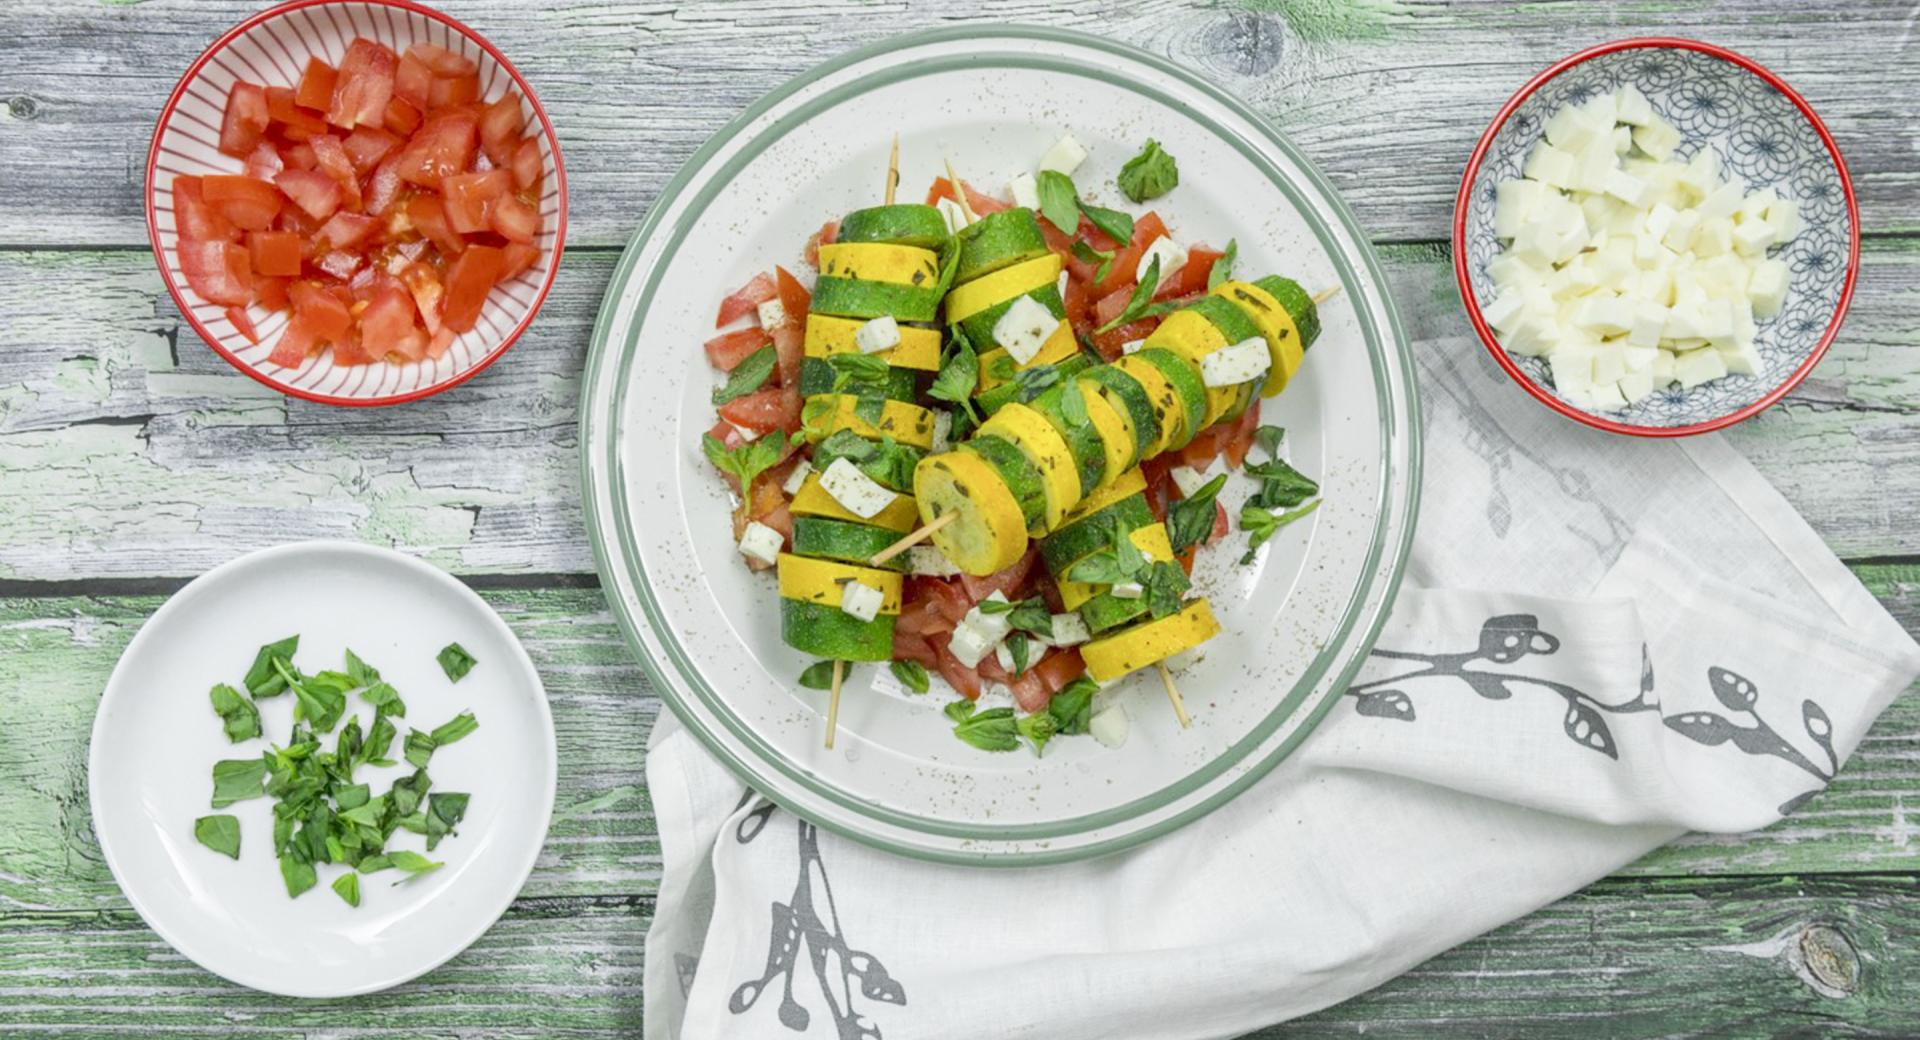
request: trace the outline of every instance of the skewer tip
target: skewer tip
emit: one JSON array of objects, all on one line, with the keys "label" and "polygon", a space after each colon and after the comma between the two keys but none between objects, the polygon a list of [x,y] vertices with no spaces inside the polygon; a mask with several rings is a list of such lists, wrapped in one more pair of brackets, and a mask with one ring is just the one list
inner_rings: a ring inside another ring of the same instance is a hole
[{"label": "skewer tip", "polygon": [[1341,286],[1336,284],[1322,291],[1311,298],[1311,302],[1317,306],[1329,300],[1338,295],[1341,291]]},{"label": "skewer tip", "polygon": [[1191,728],[1191,719],[1180,693],[1166,664],[1162,661],[1156,664],[1161,679],[1171,705],[1182,728]]},{"label": "skewer tip", "polygon": [[825,747],[830,750],[834,747],[835,736],[837,732],[837,717],[844,671],[844,662],[835,659],[833,666],[825,743]]}]

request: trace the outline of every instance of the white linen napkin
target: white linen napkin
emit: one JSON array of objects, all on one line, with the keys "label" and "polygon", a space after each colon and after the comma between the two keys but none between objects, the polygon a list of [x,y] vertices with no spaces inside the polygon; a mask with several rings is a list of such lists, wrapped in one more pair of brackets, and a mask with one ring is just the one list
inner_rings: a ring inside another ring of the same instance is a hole
[{"label": "white linen napkin", "polygon": [[[1613,436],[1569,423],[1524,397],[1475,346],[1455,340],[1420,351],[1426,454],[1421,516],[1406,585],[1368,663],[1344,699],[1296,754],[1238,799],[1189,827],[1136,850],[1088,862],[1021,870],[969,869],[895,858],[801,822],[743,787],[665,712],[652,735],[648,773],[666,862],[644,968],[647,1038],[1229,1037],[1324,1007],[1369,989],[1437,953],[1580,888],[1688,830],[1740,832],[1768,825],[1829,782],[1879,713],[1920,673],[1920,651],[1776,492],[1717,435],[1661,442]],[[1008,999],[1041,988],[1047,999]]]}]

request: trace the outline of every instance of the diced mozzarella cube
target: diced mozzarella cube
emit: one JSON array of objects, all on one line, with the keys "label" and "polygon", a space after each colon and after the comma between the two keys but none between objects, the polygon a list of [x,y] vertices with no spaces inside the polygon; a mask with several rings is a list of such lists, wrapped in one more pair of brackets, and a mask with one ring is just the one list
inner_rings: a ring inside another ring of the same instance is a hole
[{"label": "diced mozzarella cube", "polygon": [[749,427],[745,427],[729,423],[743,442],[751,442],[763,435],[764,431]]},{"label": "diced mozzarella cube", "polygon": [[1179,489],[1183,498],[1190,497],[1207,484],[1214,476],[1215,466],[1211,462],[1205,471],[1198,470],[1186,465],[1177,465],[1171,468],[1169,472],[1174,483]]},{"label": "diced mozzarella cube", "polygon": [[1593,296],[1582,300],[1575,311],[1574,324],[1604,335],[1624,334],[1632,327],[1635,315],[1631,302],[1617,297]]},{"label": "diced mozzarella cube", "polygon": [[1675,356],[1672,352],[1663,349],[1659,353],[1650,369],[1656,386],[1663,387],[1673,382],[1675,378]]},{"label": "diced mozzarella cube", "polygon": [[1525,305],[1525,296],[1520,290],[1513,288],[1501,289],[1492,302],[1482,309],[1482,316],[1489,325],[1498,330],[1507,330],[1520,317]]},{"label": "diced mozzarella cube", "polygon": [[1617,169],[1610,169],[1603,178],[1604,191],[1609,195],[1631,206],[1642,206],[1649,196],[1649,186],[1647,182]]},{"label": "diced mozzarella cube", "polygon": [[785,539],[778,530],[756,520],[747,524],[739,543],[739,551],[744,555],[761,561],[768,564],[776,563]]},{"label": "diced mozzarella cube", "polygon": [[1684,388],[1689,389],[1726,376],[1728,372],[1720,352],[1709,348],[1692,350],[1676,356],[1674,366],[1676,379]]},{"label": "diced mozzarella cube", "polygon": [[884,602],[883,593],[879,589],[857,581],[848,581],[842,585],[840,608],[843,612],[859,620],[869,622],[875,620]]},{"label": "diced mozzarella cube", "polygon": [[1764,362],[1760,357],[1755,346],[1749,343],[1738,345],[1731,349],[1718,351],[1729,374],[1746,375],[1760,375],[1764,370]]},{"label": "diced mozzarella cube", "polygon": [[1595,385],[1589,392],[1590,408],[1597,411],[1617,411],[1627,407],[1627,401],[1616,384]]},{"label": "diced mozzarella cube", "polygon": [[1573,186],[1577,166],[1574,153],[1562,150],[1543,140],[1536,144],[1528,156],[1523,169],[1523,176],[1558,188],[1569,188]]},{"label": "diced mozzarella cube", "polygon": [[1502,345],[1511,352],[1525,356],[1546,356],[1552,352],[1560,339],[1560,331],[1554,318],[1549,315],[1533,313],[1526,315],[1509,330],[1503,330]]},{"label": "diced mozzarella cube", "polygon": [[1660,352],[1657,346],[1642,346],[1630,345],[1621,348],[1621,355],[1628,373],[1649,371]]},{"label": "diced mozzarella cube", "polygon": [[889,314],[865,322],[855,333],[855,345],[864,354],[872,354],[891,349],[899,345],[901,338],[899,326],[895,318]]},{"label": "diced mozzarella cube", "polygon": [[[1698,258],[1709,258],[1731,251],[1733,230],[1730,218],[1724,216],[1704,217],[1691,238],[1691,250]],[[1696,213],[1705,211],[1695,209]]]},{"label": "diced mozzarella cube", "polygon": [[1091,637],[1091,633],[1084,619],[1076,612],[1052,614],[1052,643],[1057,646],[1072,646],[1087,642]]},{"label": "diced mozzarella cube", "polygon": [[1630,153],[1632,147],[1631,128],[1627,126],[1616,126],[1612,133],[1612,139],[1613,149],[1616,155],[1625,156]]},{"label": "diced mozzarella cube", "polygon": [[890,505],[897,498],[897,493],[881,485],[855,466],[851,461],[843,457],[834,460],[822,474],[820,482],[822,488],[845,509],[863,519],[870,519]]},{"label": "diced mozzarella cube", "polygon": [[1635,145],[1644,153],[1655,160],[1664,162],[1672,157],[1681,140],[1679,132],[1670,125],[1655,117],[1653,121],[1645,125],[1636,126],[1632,134]]},{"label": "diced mozzarella cube", "polygon": [[1746,195],[1735,215],[1742,221],[1764,220],[1767,210],[1779,197],[1775,188],[1767,186]]},{"label": "diced mozzarella cube", "polygon": [[1137,599],[1142,597],[1144,593],[1143,586],[1138,582],[1127,581],[1115,584],[1109,587],[1110,594],[1117,598],[1124,599]]},{"label": "diced mozzarella cube", "polygon": [[1264,374],[1271,366],[1271,356],[1264,338],[1251,338],[1207,354],[1202,360],[1201,367],[1204,384],[1210,388],[1234,386],[1246,383]]},{"label": "diced mozzarella cube", "polygon": [[1170,656],[1163,663],[1170,672],[1181,673],[1201,663],[1205,658],[1204,644],[1201,646],[1191,647]]},{"label": "diced mozzarella cube", "polygon": [[[977,603],[962,619],[962,623],[991,638],[992,642],[997,642],[1005,637],[1011,630],[1010,611],[990,613],[981,610]],[[984,602],[1008,603],[1007,597],[1002,593],[996,591],[985,598]]]},{"label": "diced mozzarella cube", "polygon": [[950,232],[955,233],[970,224],[964,212],[955,199],[948,197],[941,197],[935,204],[936,208],[945,220]]},{"label": "diced mozzarella cube", "polygon": [[1015,206],[1035,210],[1040,208],[1036,177],[1032,173],[1022,172],[1013,177],[1009,183],[1009,193]]},{"label": "diced mozzarella cube", "polygon": [[1121,348],[1124,354],[1133,354],[1143,349],[1145,343],[1145,339],[1135,339],[1122,342]]},{"label": "diced mozzarella cube", "polygon": [[1661,338],[1668,318],[1668,308],[1662,305],[1643,300],[1634,305],[1631,325],[1627,342],[1638,348],[1656,348]]},{"label": "diced mozzarella cube", "polygon": [[1617,89],[1614,95],[1616,120],[1636,127],[1650,125],[1655,119],[1651,104],[1642,92],[1633,84],[1626,84]]},{"label": "diced mozzarella cube", "polygon": [[1088,156],[1086,149],[1069,133],[1060,138],[1043,156],[1038,166],[1039,170],[1045,171],[1049,170],[1070,176],[1075,172]]},{"label": "diced mozzarella cube", "polygon": [[1701,308],[1697,330],[1699,337],[1707,339],[1713,346],[1730,345],[1734,342],[1734,323],[1732,306],[1727,300],[1708,300]]},{"label": "diced mozzarella cube", "polygon": [[907,550],[909,572],[916,575],[939,577],[954,577],[961,573],[948,557],[936,547],[931,545],[914,545]]},{"label": "diced mozzarella cube", "polygon": [[1742,222],[1732,230],[1732,243],[1736,250],[1742,254],[1750,256],[1762,255],[1774,242],[1775,230],[1770,223],[1762,219],[1755,219]]},{"label": "diced mozzarella cube", "polygon": [[1611,130],[1618,121],[1615,97],[1611,92],[1592,97],[1581,107],[1593,122],[1604,131]]},{"label": "diced mozzarella cube", "polygon": [[1762,320],[1771,319],[1779,313],[1788,289],[1789,273],[1786,263],[1778,259],[1770,259],[1761,262],[1755,266],[1748,284],[1748,294],[1754,316]]},{"label": "diced mozzarella cube", "polygon": [[1650,370],[1626,373],[1615,386],[1628,405],[1636,404],[1651,394],[1654,388],[1654,382]]},{"label": "diced mozzarella cube", "polygon": [[1159,262],[1158,285],[1165,285],[1187,262],[1187,250],[1176,243],[1167,235],[1153,240],[1140,257],[1135,272],[1135,282],[1144,280],[1148,269],[1157,258]]},{"label": "diced mozzarella cube", "polygon": [[1624,354],[1621,348],[1608,346],[1595,351],[1593,355],[1592,383],[1596,387],[1609,386],[1617,382],[1627,371]]},{"label": "diced mozzarella cube", "polygon": [[779,299],[775,298],[764,301],[757,306],[757,314],[759,325],[764,329],[770,330],[784,326],[787,320],[787,316],[783,305]]},{"label": "diced mozzarella cube", "polygon": [[931,450],[935,453],[946,452],[951,446],[951,438],[953,422],[953,416],[951,412],[944,409],[934,409],[934,419]]},{"label": "diced mozzarella cube", "polygon": [[1563,392],[1589,389],[1592,384],[1593,362],[1594,352],[1585,350],[1561,349],[1549,355],[1548,359],[1555,387]]},{"label": "diced mozzarella cube", "polygon": [[1792,200],[1782,199],[1770,205],[1767,211],[1767,219],[1774,229],[1776,242],[1783,243],[1791,240],[1797,235],[1800,227],[1798,203]]},{"label": "diced mozzarella cube", "polygon": [[1583,151],[1603,133],[1611,130],[1611,122],[1603,126],[1586,109],[1569,105],[1561,108],[1549,119],[1544,129],[1545,138],[1555,146],[1563,150],[1576,153]]},{"label": "diced mozzarella cube", "polygon": [[1690,251],[1695,230],[1699,227],[1701,219],[1696,210],[1689,209],[1676,212],[1667,232],[1662,238],[1663,244],[1677,253],[1685,253]]},{"label": "diced mozzarella cube", "polygon": [[994,341],[1006,349],[1016,363],[1024,366],[1035,357],[1061,323],[1047,308],[1028,294],[1017,298],[993,325]]},{"label": "diced mozzarella cube", "polygon": [[[1011,675],[1019,675],[1021,670],[1016,668],[1017,663],[1012,652],[1004,641],[995,647],[994,652],[997,663],[1006,672]],[[1030,653],[1028,663],[1030,667],[1032,661],[1032,656]]]},{"label": "diced mozzarella cube", "polygon": [[1713,220],[1723,218],[1731,218],[1738,210],[1744,198],[1744,190],[1735,183],[1727,182],[1721,184],[1708,193],[1697,208],[1704,220]]},{"label": "diced mozzarella cube", "polygon": [[1000,643],[1000,636],[990,636],[964,621],[954,631],[949,641],[948,650],[963,667],[974,668]]},{"label": "diced mozzarella cube", "polygon": [[1619,158],[1612,150],[1610,138],[1593,144],[1579,154],[1577,180],[1575,187],[1589,192],[1604,193],[1609,177],[1618,170]]},{"label": "diced mozzarella cube", "polygon": [[790,496],[798,494],[807,477],[812,471],[811,462],[801,458],[790,473],[782,486],[783,491]]},{"label": "diced mozzarella cube", "polygon": [[1552,190],[1546,185],[1535,181],[1520,179],[1502,182],[1497,186],[1494,216],[1495,233],[1497,237],[1511,239],[1528,223],[1535,219],[1544,206],[1547,196]]},{"label": "diced mozzarella cube", "polygon": [[1664,239],[1671,228],[1678,214],[1676,210],[1664,202],[1655,204],[1646,216],[1645,227],[1646,233],[1656,240]]},{"label": "diced mozzarella cube", "polygon": [[1120,748],[1126,742],[1130,729],[1130,718],[1122,705],[1111,704],[1092,714],[1088,723],[1088,732],[1101,744],[1110,749]]}]

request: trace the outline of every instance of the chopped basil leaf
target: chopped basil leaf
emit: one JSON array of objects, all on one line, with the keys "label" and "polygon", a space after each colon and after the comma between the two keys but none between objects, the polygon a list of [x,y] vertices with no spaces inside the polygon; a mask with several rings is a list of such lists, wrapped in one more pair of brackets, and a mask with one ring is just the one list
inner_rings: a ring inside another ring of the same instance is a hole
[{"label": "chopped basil leaf", "polygon": [[1174,501],[1168,508],[1167,525],[1171,547],[1176,556],[1191,547],[1201,544],[1211,535],[1216,517],[1216,497],[1228,479],[1224,473],[1216,476],[1190,496]]},{"label": "chopped basil leaf", "polygon": [[738,363],[731,371],[725,384],[711,391],[711,404],[718,406],[759,390],[771,375],[777,363],[777,351],[769,344],[756,350]]},{"label": "chopped basil leaf", "polygon": [[435,792],[429,796],[425,822],[426,849],[432,852],[442,839],[454,833],[454,828],[464,816],[470,796],[464,793]]},{"label": "chopped basil leaf", "polygon": [[393,764],[387,757],[393,741],[397,736],[397,729],[387,715],[377,713],[373,723],[356,757],[356,764],[371,764],[381,766]]},{"label": "chopped basil leaf", "polygon": [[1159,284],[1160,258],[1155,256],[1131,295],[1127,304],[1114,318],[1097,329],[1096,333],[1105,333],[1146,316],[1152,307],[1152,297]]},{"label": "chopped basil leaf", "polygon": [[1273,459],[1265,463],[1245,465],[1243,472],[1260,480],[1261,486],[1250,504],[1266,509],[1295,507],[1319,492],[1318,483],[1300,473],[1283,460]]},{"label": "chopped basil leaf", "polygon": [[972,396],[979,383],[979,368],[978,357],[968,338],[956,332],[952,344],[939,372],[928,391],[928,396],[957,405],[975,424],[980,420],[972,402]]},{"label": "chopped basil leaf", "polygon": [[360,873],[372,873],[388,869],[397,869],[409,875],[401,881],[410,881],[444,867],[444,862],[431,861],[421,854],[407,850],[397,850],[393,852],[363,860],[359,867]]},{"label": "chopped basil leaf", "polygon": [[1051,638],[1052,630],[1052,615],[1043,598],[1036,596],[1016,602],[1009,614],[1009,622],[1012,628],[1046,638]]},{"label": "chopped basil leaf", "polygon": [[993,357],[988,367],[988,375],[997,382],[1004,382],[1011,380],[1015,377],[1017,369],[1012,357],[1004,351]]},{"label": "chopped basil leaf", "polygon": [[1031,649],[1029,637],[1024,631],[1013,631],[1004,638],[1004,644],[1008,649],[1013,665],[1011,671],[1016,677],[1027,671]]},{"label": "chopped basil leaf", "polygon": [[950,719],[956,722],[962,722],[971,715],[976,708],[972,701],[962,699],[948,703],[943,709],[943,713]]},{"label": "chopped basil leaf", "polygon": [[913,472],[922,456],[918,450],[899,443],[888,435],[876,440],[864,437],[848,429],[840,429],[815,446],[811,462],[815,468],[823,473],[836,459],[845,458],[873,480],[892,490],[905,491],[911,488]]},{"label": "chopped basil leaf", "polygon": [[1181,565],[1168,561],[1159,561],[1154,563],[1148,571],[1142,584],[1150,615],[1155,618],[1162,618],[1177,612],[1182,608],[1184,595],[1190,587],[1190,581]]},{"label": "chopped basil leaf", "polygon": [[1243,564],[1253,563],[1258,548],[1278,530],[1315,511],[1323,500],[1316,499],[1306,505],[1276,515],[1251,503],[1243,506],[1240,515],[1240,525],[1249,535],[1247,551],[1239,561]]},{"label": "chopped basil leaf", "polygon": [[1284,438],[1285,432],[1283,427],[1268,425],[1262,425],[1255,430],[1254,443],[1264,451],[1269,459],[1277,458],[1279,447]]},{"label": "chopped basil leaf", "polygon": [[296,898],[317,884],[317,875],[310,861],[299,859],[290,854],[282,854],[278,859],[285,886],[290,898]]},{"label": "chopped basil leaf", "polygon": [[1209,292],[1230,279],[1237,259],[1237,240],[1230,239],[1225,248],[1223,255],[1216,259],[1209,273],[1207,287]]},{"label": "chopped basil leaf", "polygon": [[[778,430],[728,451],[723,442],[709,434],[702,434],[702,448],[708,459],[718,468],[736,478],[743,495],[750,494],[753,480],[785,455],[787,440],[785,432]],[[814,401],[825,401],[831,406],[831,398],[815,398]]]},{"label": "chopped basil leaf", "polygon": [[1018,399],[1023,403],[1029,403],[1059,381],[1060,375],[1058,369],[1053,364],[1043,364],[1018,371],[1014,377]]},{"label": "chopped basil leaf", "polygon": [[298,647],[299,637],[295,635],[260,647],[242,683],[255,699],[277,695],[286,689],[284,678],[272,665],[275,660],[290,662]]},{"label": "chopped basil leaf", "polygon": [[1132,202],[1141,203],[1162,196],[1177,186],[1179,179],[1176,159],[1161,148],[1158,142],[1150,137],[1140,153],[1123,166],[1117,178],[1118,187]]},{"label": "chopped basil leaf", "polygon": [[[1131,216],[1120,211],[1092,205],[1082,202],[1079,208],[1092,224],[1116,243],[1122,245],[1130,243],[1134,233],[1134,221]],[[1094,280],[1099,282],[1105,275],[1101,275]]]},{"label": "chopped basil leaf", "polygon": [[260,757],[240,760],[222,760],[214,763],[211,774],[213,786],[211,807],[217,809],[242,801],[262,796],[266,793],[263,786],[267,771],[266,763]]},{"label": "chopped basil leaf", "polygon": [[1099,686],[1089,678],[1082,676],[1069,683],[1056,692],[1048,704],[1048,713],[1052,715],[1056,724],[1056,732],[1061,735],[1076,735],[1087,733],[1091,715],[1091,702]]},{"label": "chopped basil leaf", "polygon": [[359,874],[350,872],[341,875],[332,883],[331,887],[341,899],[351,906],[357,908],[360,904]]},{"label": "chopped basil leaf", "polygon": [[404,717],[406,713],[406,706],[395,688],[383,681],[377,681],[359,693],[361,698],[374,707],[377,717],[383,716]]},{"label": "chopped basil leaf", "polygon": [[1059,230],[1069,235],[1074,235],[1078,228],[1081,209],[1076,188],[1070,177],[1055,170],[1042,170],[1037,173],[1036,182],[1041,214]]},{"label": "chopped basil leaf", "polygon": [[930,687],[929,675],[924,665],[916,661],[906,660],[895,660],[890,663],[890,671],[903,685],[916,694],[923,694],[929,691]]},{"label": "chopped basil leaf", "polygon": [[834,375],[831,391],[837,393],[850,389],[872,388],[884,382],[891,366],[885,359],[872,355],[848,352],[830,356],[826,360]]},{"label": "chopped basil leaf", "polygon": [[363,687],[371,686],[380,680],[380,674],[378,670],[358,657],[351,649],[346,649],[345,654],[346,672],[353,680],[356,686]]},{"label": "chopped basil leaf", "polygon": [[1015,729],[1019,735],[1025,737],[1032,743],[1036,756],[1042,755],[1046,743],[1057,733],[1057,722],[1049,712],[1043,711],[1017,718]]},{"label": "chopped basil leaf", "polygon": [[308,721],[321,732],[330,732],[344,713],[346,704],[344,691],[336,684],[321,677],[302,677],[286,663],[276,657],[271,665],[279,671],[288,688],[292,689],[296,699],[294,719]]},{"label": "chopped basil leaf", "polygon": [[253,702],[240,691],[229,685],[222,683],[213,686],[210,691],[210,699],[213,710],[223,720],[224,730],[231,744],[237,743],[260,736],[262,731],[259,713]]},{"label": "chopped basil leaf", "polygon": [[1070,580],[1090,584],[1111,585],[1138,579],[1149,563],[1141,550],[1131,542],[1131,530],[1125,522],[1116,522],[1111,530],[1112,544],[1110,548],[1099,550],[1077,562],[1069,571]]},{"label": "chopped basil leaf", "polygon": [[195,821],[194,832],[196,839],[206,847],[236,860],[239,856],[241,841],[239,823],[236,816],[223,814],[200,817]]},{"label": "chopped basil leaf", "polygon": [[[981,750],[993,752],[1013,751],[1019,746],[1018,731],[1013,709],[1006,706],[977,712],[971,701],[960,701],[948,707],[945,713],[956,721],[954,732],[961,740]],[[955,709],[955,704],[964,706],[958,713]]]},{"label": "chopped basil leaf", "polygon": [[[805,688],[821,690],[829,690],[832,685],[836,662],[831,660],[821,660],[803,670],[798,683]],[[844,683],[851,667],[841,662],[841,677]]]},{"label": "chopped basil leaf", "polygon": [[458,642],[449,644],[436,655],[436,659],[451,682],[458,682],[470,672],[478,661],[463,647]]},{"label": "chopped basil leaf", "polygon": [[1105,280],[1118,251],[1105,251],[1096,249],[1085,241],[1076,239],[1072,244],[1071,249],[1074,256],[1083,262],[1100,265],[1094,274],[1093,283],[1099,283]]},{"label": "chopped basil leaf", "polygon": [[984,599],[974,605],[984,615],[996,615],[1011,612],[1016,604],[1012,601]]},{"label": "chopped basil leaf", "polygon": [[438,746],[429,732],[418,730],[411,730],[405,740],[403,758],[417,769],[425,769],[430,761],[432,754]]}]

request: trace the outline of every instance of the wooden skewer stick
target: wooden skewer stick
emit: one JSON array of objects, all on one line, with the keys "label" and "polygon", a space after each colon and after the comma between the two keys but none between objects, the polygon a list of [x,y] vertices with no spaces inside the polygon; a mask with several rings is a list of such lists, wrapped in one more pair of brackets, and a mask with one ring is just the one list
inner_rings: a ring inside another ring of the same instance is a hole
[{"label": "wooden skewer stick", "polygon": [[1180,693],[1169,670],[1163,661],[1156,666],[1168,697],[1182,728],[1190,728],[1191,719]]},{"label": "wooden skewer stick", "polygon": [[868,562],[874,566],[879,566],[927,538],[954,520],[960,513],[950,512],[939,517],[905,536],[872,557]]},{"label": "wooden skewer stick", "polygon": [[895,203],[896,193],[900,178],[899,171],[899,138],[897,133],[893,139],[886,180],[884,196],[884,204],[890,206]]},{"label": "wooden skewer stick", "polygon": [[1341,290],[1340,285],[1335,285],[1310,298],[1311,302],[1317,306],[1338,295]]},{"label": "wooden skewer stick", "polygon": [[835,659],[833,666],[825,743],[825,747],[830,750],[834,747],[835,736],[837,731],[837,717],[843,678],[844,662]]},{"label": "wooden skewer stick", "polygon": [[972,210],[967,199],[965,187],[955,171],[949,158],[944,161],[950,184],[957,204],[963,216],[969,224],[978,219]]}]

